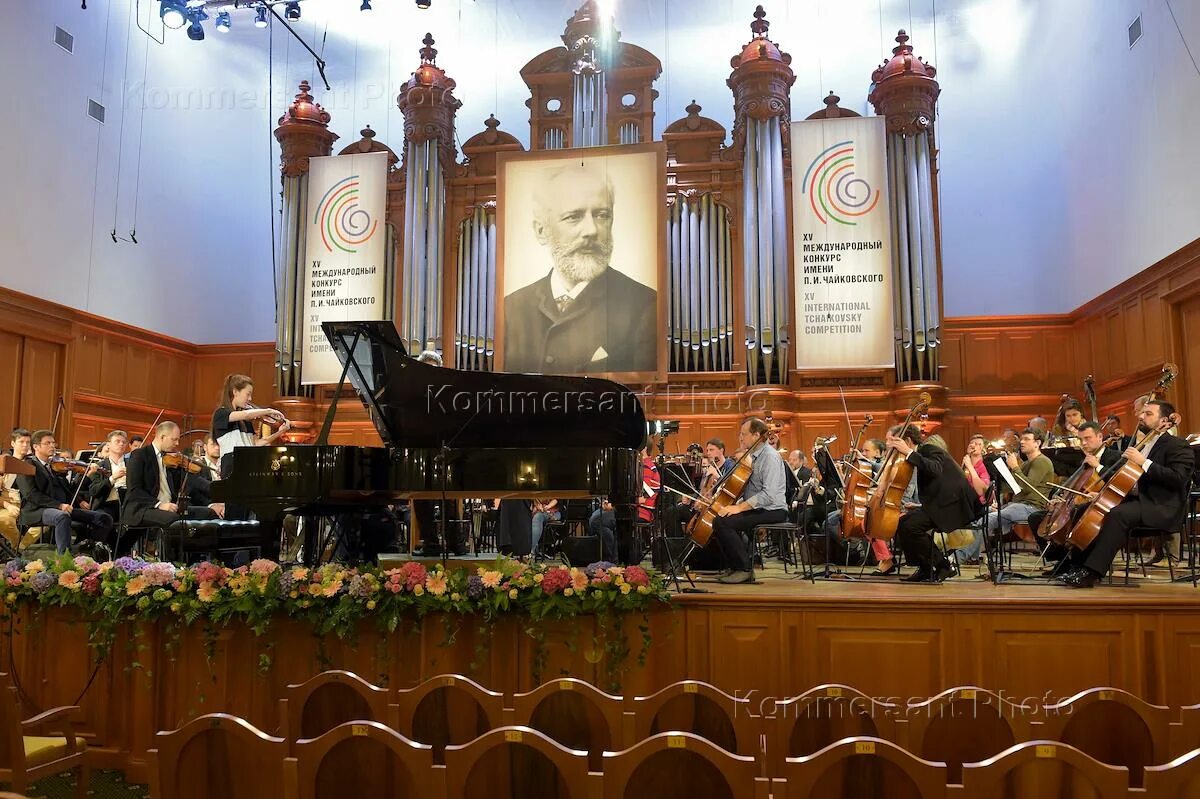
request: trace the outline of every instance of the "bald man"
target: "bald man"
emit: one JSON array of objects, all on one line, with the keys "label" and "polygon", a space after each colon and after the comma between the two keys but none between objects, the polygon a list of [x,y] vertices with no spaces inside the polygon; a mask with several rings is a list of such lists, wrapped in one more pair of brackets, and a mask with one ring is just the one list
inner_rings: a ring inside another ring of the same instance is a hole
[{"label": "bald man", "polygon": [[[654,371],[657,360],[657,293],[611,266],[614,203],[612,186],[604,175],[574,164],[551,171],[535,197],[534,233],[539,243],[550,249],[553,267],[542,279],[505,296],[504,369],[511,372],[576,374],[612,372]],[[658,247],[648,242],[647,258],[653,258]]]}]

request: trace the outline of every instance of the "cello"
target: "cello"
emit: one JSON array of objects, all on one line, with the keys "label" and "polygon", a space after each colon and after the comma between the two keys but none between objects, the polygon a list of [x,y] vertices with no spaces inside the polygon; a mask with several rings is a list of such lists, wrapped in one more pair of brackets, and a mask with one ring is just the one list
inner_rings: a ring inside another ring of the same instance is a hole
[{"label": "cello", "polygon": [[865,523],[868,503],[874,486],[873,477],[869,471],[864,473],[856,462],[859,458],[859,447],[863,435],[873,421],[873,417],[869,413],[854,439],[850,451],[846,454],[845,462],[847,466],[844,490],[844,499],[840,524],[840,535],[845,540],[866,537]]},{"label": "cello", "polygon": [[[1143,474],[1142,468],[1123,458],[1115,472],[1099,491],[1067,536],[1067,542],[1074,547],[1085,550],[1095,540],[1108,513],[1125,499]],[[1177,377],[1178,370],[1174,363],[1166,363],[1157,385],[1150,393],[1150,401],[1162,399],[1166,389]],[[1162,420],[1158,429],[1147,434],[1137,447],[1142,453],[1148,453],[1160,437],[1173,423],[1173,419],[1169,417]]]},{"label": "cello", "polygon": [[[875,490],[867,505],[865,519],[865,531],[871,539],[889,540],[894,537],[903,509],[902,498],[913,476],[914,466],[893,448],[889,448],[881,466]],[[916,415],[925,413],[932,401],[929,392],[922,392],[899,428],[906,429]]]},{"label": "cello", "polygon": [[[1046,517],[1039,530],[1039,535],[1048,540],[1061,545],[1067,543],[1066,535],[1069,531],[1075,510],[1087,501],[1086,495],[1092,494],[1102,489],[1103,481],[1096,469],[1084,462],[1077,469],[1062,485],[1061,490],[1066,491],[1066,496],[1057,496],[1051,500]],[[1103,440],[1105,431],[1111,424],[1111,420],[1107,420],[1099,431]]]},{"label": "cello", "polygon": [[761,446],[766,444],[767,439],[765,435],[744,453],[730,472],[717,481],[712,490],[712,496],[705,507],[697,512],[689,521],[686,530],[687,535],[697,547],[704,548],[709,542],[713,534],[713,525],[719,509],[736,504],[752,471],[752,454]]}]

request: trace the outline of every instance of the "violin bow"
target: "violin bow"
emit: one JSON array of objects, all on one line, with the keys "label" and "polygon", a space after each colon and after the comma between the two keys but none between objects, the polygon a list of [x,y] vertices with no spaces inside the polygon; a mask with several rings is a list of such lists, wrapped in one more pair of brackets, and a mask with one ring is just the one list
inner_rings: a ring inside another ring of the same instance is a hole
[{"label": "violin bow", "polygon": [[149,427],[143,440],[143,444],[152,438],[156,427],[165,412],[166,408],[164,406]]},{"label": "violin bow", "polygon": [[[838,388],[848,430],[848,441],[852,446],[855,442],[855,436],[853,427],[849,416],[847,403],[842,385],[839,382]],[[849,452],[846,457],[848,458],[852,457]]]},{"label": "violin bow", "polygon": [[50,429],[57,439],[57,428],[60,418],[61,413],[65,406],[64,396],[60,393],[53,418],[53,422]]}]

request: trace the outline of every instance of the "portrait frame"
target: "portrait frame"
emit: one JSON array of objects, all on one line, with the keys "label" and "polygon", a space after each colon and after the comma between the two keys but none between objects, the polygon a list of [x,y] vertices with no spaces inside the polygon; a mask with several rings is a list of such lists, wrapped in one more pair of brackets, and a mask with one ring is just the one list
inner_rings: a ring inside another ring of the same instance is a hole
[{"label": "portrait frame", "polygon": [[[532,198],[525,192],[538,175],[575,162],[587,167],[599,163],[606,174],[613,176],[614,202],[612,234],[614,245],[609,268],[641,282],[651,274],[655,284],[647,286],[656,293],[655,304],[653,370],[587,372],[547,369],[543,373],[607,378],[626,383],[663,382],[667,377],[668,350],[666,344],[667,295],[666,200],[666,145],[662,142],[525,152],[502,152],[497,154],[496,316],[494,370],[506,371],[506,328],[506,297],[531,283],[532,267],[513,268],[515,261],[528,259],[530,233],[509,233],[510,225],[531,224]],[[617,183],[616,177],[648,167],[653,160],[652,184],[643,173],[637,178],[636,202]],[[630,275],[620,264],[623,252],[653,253],[654,262]],[[536,257],[548,266],[551,262],[544,246]],[[622,203],[632,210],[622,219]],[[536,270],[538,280],[546,273]]]}]

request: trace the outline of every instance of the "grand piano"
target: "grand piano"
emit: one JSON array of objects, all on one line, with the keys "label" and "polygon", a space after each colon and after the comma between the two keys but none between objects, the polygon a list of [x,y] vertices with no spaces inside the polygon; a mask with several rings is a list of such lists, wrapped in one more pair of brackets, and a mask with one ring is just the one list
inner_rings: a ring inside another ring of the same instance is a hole
[{"label": "grand piano", "polygon": [[433,366],[409,356],[391,321],[323,323],[322,327],[353,386],[385,447],[327,445],[328,434],[336,406],[331,408],[317,442],[234,449],[227,479],[212,484],[212,500],[246,507],[268,526],[276,525],[283,515],[333,516],[367,506],[388,505],[404,499],[449,499],[479,497],[568,499],[608,495],[616,513],[618,538],[627,545],[635,522],[641,470],[638,453],[647,431],[643,409],[635,394],[623,385],[599,378],[476,372]]}]

